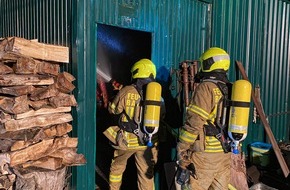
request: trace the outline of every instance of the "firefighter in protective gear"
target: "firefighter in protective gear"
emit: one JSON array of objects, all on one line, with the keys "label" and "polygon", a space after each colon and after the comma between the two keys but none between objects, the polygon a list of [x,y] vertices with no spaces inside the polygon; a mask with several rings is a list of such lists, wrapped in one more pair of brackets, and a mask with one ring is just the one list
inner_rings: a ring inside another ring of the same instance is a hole
[{"label": "firefighter in protective gear", "polygon": [[[191,189],[199,190],[216,189],[221,190],[228,189],[228,186],[230,178],[230,154],[228,154],[230,147],[224,138],[224,126],[225,122],[222,122],[223,118],[223,101],[228,92],[227,84],[229,84],[227,76],[227,72],[230,66],[230,57],[226,51],[217,47],[212,47],[203,53],[200,59],[201,67],[199,71],[200,83],[197,87],[191,99],[186,112],[186,117],[184,126],[181,129],[177,146],[178,160],[179,167],[186,170],[189,164],[193,164],[195,173],[191,175],[188,182]],[[190,162],[188,162],[184,157],[190,157]]]},{"label": "firefighter in protective gear", "polygon": [[138,189],[143,190],[154,190],[154,167],[157,161],[157,134],[152,137],[153,146],[150,147],[146,146],[146,139],[144,139],[144,132],[140,125],[142,114],[140,111],[140,107],[142,106],[142,102],[147,84],[154,81],[156,76],[156,68],[152,61],[148,59],[141,59],[133,65],[131,70],[133,82],[134,84],[123,87],[114,98],[112,102],[109,103],[108,110],[111,114],[115,114],[120,115],[118,126],[111,126],[103,133],[112,143],[112,144],[115,149],[114,154],[110,169],[109,181],[111,190],[119,190],[122,182],[122,175],[126,169],[127,161],[130,157],[134,155],[137,168],[137,181]]}]

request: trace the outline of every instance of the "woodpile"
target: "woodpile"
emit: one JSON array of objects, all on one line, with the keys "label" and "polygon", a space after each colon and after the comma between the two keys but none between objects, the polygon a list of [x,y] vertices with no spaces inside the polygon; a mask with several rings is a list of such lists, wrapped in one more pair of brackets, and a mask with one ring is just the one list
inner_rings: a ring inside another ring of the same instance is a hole
[{"label": "woodpile", "polygon": [[[36,41],[28,40],[21,38],[13,37],[0,40],[0,189],[12,189],[13,184],[16,182],[16,189],[23,188],[23,183],[32,187],[36,180],[31,180],[31,175],[38,179],[39,183],[43,185],[44,189],[58,189],[56,188],[48,188],[47,183],[48,177],[48,172],[53,175],[56,181],[60,181],[58,187],[62,186],[63,180],[59,180],[68,166],[82,165],[86,163],[84,156],[77,153],[77,149],[78,139],[70,137],[69,134],[72,130],[72,126],[70,123],[73,119],[71,113],[72,106],[78,106],[75,97],[71,94],[75,87],[72,82],[76,79],[69,73],[60,71],[61,64],[69,62],[69,52],[67,47],[44,44]],[[25,181],[25,175],[28,175],[27,181]]]}]

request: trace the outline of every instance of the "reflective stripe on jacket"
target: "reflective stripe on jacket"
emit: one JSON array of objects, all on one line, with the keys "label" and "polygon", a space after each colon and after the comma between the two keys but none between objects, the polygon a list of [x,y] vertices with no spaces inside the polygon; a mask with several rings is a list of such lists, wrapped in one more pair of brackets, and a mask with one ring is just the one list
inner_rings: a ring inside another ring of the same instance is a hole
[{"label": "reflective stripe on jacket", "polygon": [[[185,125],[181,128],[179,139],[180,141],[177,147],[179,152],[185,151],[190,148],[191,144],[192,146],[196,140],[199,139],[203,141],[200,145],[204,147],[197,148],[206,152],[223,152],[223,150],[220,141],[213,136],[204,136],[204,126],[209,120],[212,124],[215,121],[217,112],[218,105],[222,96],[221,92],[217,85],[212,82],[203,82],[198,85],[194,94],[187,109],[186,116],[186,120]],[[219,109],[222,109],[222,106],[219,106]]]},{"label": "reflective stripe on jacket", "polygon": [[[113,100],[113,101],[109,103],[108,109],[109,113],[114,114],[121,114],[121,122],[128,122],[126,115],[132,120],[134,120],[135,109],[138,104],[140,103],[141,99],[141,97],[137,90],[133,85],[129,85],[122,88]],[[138,136],[133,133],[122,131],[122,139],[117,139],[121,137],[117,135],[121,129],[117,126],[111,126],[103,133],[115,146],[116,144],[116,148],[125,149],[145,149],[147,145],[143,145],[140,141]],[[157,142],[157,135],[154,135],[152,139],[153,143]],[[141,125],[140,128],[142,127]]]}]

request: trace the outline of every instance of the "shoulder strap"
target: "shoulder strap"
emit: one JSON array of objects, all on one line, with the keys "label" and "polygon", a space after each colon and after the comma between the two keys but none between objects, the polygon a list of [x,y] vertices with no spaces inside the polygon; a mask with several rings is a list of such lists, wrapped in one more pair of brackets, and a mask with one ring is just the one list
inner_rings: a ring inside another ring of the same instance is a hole
[{"label": "shoulder strap", "polygon": [[[223,95],[218,104],[217,111],[217,116],[215,120],[215,127],[210,121],[206,122],[209,124],[205,126],[206,133],[210,136],[214,136],[220,141],[222,146],[225,153],[229,152],[230,147],[226,140],[227,133],[226,125],[227,127],[226,121],[228,117],[228,113],[229,109],[227,109],[229,105],[230,84],[217,80],[207,79],[203,80],[215,83],[220,90]],[[220,106],[222,102],[222,113],[218,113],[220,112]]]}]

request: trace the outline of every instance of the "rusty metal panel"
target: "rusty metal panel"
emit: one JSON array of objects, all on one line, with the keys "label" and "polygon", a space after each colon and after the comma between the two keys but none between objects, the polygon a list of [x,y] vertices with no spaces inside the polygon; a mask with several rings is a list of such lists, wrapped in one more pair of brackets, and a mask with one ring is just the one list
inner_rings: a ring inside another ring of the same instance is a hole
[{"label": "rusty metal panel", "polygon": [[[285,141],[289,140],[289,85],[289,71],[290,67],[289,54],[289,48],[290,44],[289,39],[289,30],[290,6],[289,1],[275,0],[243,0],[237,1],[225,0],[221,1],[215,0],[213,3],[213,25],[212,29],[213,41],[212,45],[220,46],[226,49],[230,53],[232,65],[236,59],[242,62],[248,74],[249,78],[252,83],[254,88],[259,88],[261,93],[261,100],[272,130],[277,141]],[[258,118],[256,123],[250,122],[248,134],[245,144],[255,141],[268,141],[267,137],[261,123]],[[237,77],[235,67],[231,66],[229,77],[234,81]],[[251,109],[251,116],[250,121],[253,121],[253,109]]]}]

